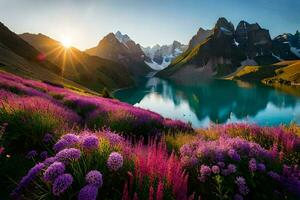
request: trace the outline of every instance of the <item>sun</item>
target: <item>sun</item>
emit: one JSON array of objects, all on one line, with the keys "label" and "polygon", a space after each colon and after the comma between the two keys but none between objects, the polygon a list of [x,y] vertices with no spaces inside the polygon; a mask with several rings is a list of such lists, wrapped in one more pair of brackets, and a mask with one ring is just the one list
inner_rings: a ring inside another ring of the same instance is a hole
[{"label": "sun", "polygon": [[72,44],[71,38],[69,37],[63,37],[61,40],[61,44],[66,48],[70,48]]}]

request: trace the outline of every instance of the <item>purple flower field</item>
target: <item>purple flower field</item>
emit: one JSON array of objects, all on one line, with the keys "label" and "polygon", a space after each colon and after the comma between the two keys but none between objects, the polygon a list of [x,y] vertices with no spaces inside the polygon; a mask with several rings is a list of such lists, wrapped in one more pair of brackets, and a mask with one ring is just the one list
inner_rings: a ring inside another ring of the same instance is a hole
[{"label": "purple flower field", "polygon": [[300,128],[296,125],[273,127],[261,127],[256,125],[242,124],[212,125],[206,129],[193,130],[189,124],[176,120],[166,119],[156,113],[135,107],[117,100],[105,98],[16,76],[8,73],[0,72],[0,172],[1,188],[6,188],[0,195],[7,199],[69,199],[88,200],[105,199],[140,200],[183,200],[218,199],[300,199]]}]

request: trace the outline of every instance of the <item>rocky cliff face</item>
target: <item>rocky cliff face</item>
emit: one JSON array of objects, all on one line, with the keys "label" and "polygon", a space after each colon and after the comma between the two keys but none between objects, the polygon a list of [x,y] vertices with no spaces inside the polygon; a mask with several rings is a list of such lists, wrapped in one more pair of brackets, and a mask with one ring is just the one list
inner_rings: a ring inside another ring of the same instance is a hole
[{"label": "rocky cliff face", "polygon": [[219,18],[212,31],[212,33],[205,38],[204,37],[200,38],[201,34],[207,33],[203,29],[199,29],[198,33],[190,40],[190,48],[184,53],[176,58],[170,65],[170,66],[158,73],[158,76],[167,77],[177,79],[182,79],[183,71],[185,76],[194,76],[198,73],[198,77],[202,77],[200,68],[207,69],[204,71],[211,71],[210,76],[224,76],[234,71],[239,67],[245,65],[245,63],[252,63],[258,65],[268,65],[282,60],[291,59],[295,59],[299,57],[300,52],[297,48],[299,40],[299,31],[294,35],[285,35],[273,40],[271,39],[269,30],[263,28],[257,23],[251,24],[245,21],[241,21],[235,29],[233,24],[224,18]]},{"label": "rocky cliff face", "polygon": [[255,23],[256,24],[250,24],[244,21],[241,21],[238,25],[235,32],[235,40],[238,44],[239,48],[241,48],[245,53],[247,57],[253,58],[257,56],[270,55],[272,54],[272,41],[268,30],[261,28],[259,24]]},{"label": "rocky cliff face", "polygon": [[206,38],[210,36],[213,32],[213,30],[206,30],[202,28],[199,28],[199,29],[196,35],[194,35],[190,41],[188,46],[188,50],[190,50],[194,48],[199,44],[205,41]]},{"label": "rocky cliff face", "polygon": [[[296,31],[296,33],[294,35],[289,33],[287,33],[280,35],[275,38],[274,37],[273,43],[274,47],[275,45],[277,46],[276,50],[278,51],[281,50],[284,55],[291,57],[295,57],[300,58],[300,35],[299,31]],[[290,50],[291,54],[290,53],[287,55],[288,50]],[[281,56],[281,57],[285,58],[282,56]]]}]

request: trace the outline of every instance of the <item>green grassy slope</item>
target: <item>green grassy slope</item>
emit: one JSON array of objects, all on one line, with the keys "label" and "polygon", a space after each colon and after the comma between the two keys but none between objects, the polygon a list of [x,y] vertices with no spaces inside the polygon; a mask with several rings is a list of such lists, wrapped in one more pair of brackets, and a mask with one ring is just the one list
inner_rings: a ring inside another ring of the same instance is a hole
[{"label": "green grassy slope", "polygon": [[240,80],[248,82],[262,82],[262,83],[273,87],[277,89],[285,92],[290,94],[300,96],[300,60],[295,60],[291,61],[282,61],[274,64],[270,66],[246,66],[238,70],[230,76],[225,79]]},{"label": "green grassy slope", "polygon": [[157,75],[158,76],[167,77],[171,75],[192,60],[199,52],[199,51],[205,43],[206,44],[210,39],[210,37],[199,44],[195,47],[191,49],[186,51],[174,59],[170,65],[166,68],[163,70],[158,72]]}]

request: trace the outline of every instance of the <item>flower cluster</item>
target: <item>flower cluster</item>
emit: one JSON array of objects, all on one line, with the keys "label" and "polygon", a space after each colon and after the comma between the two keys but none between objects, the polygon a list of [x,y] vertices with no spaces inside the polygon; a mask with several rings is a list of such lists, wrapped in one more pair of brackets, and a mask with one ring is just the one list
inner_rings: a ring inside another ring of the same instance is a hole
[{"label": "flower cluster", "polygon": [[55,179],[53,184],[52,191],[54,195],[58,196],[65,192],[72,184],[73,182],[73,178],[71,174],[64,174],[60,175]]},{"label": "flower cluster", "polygon": [[45,180],[51,182],[58,176],[64,173],[65,169],[65,165],[63,163],[59,162],[55,162],[51,164],[45,171],[43,175],[44,179]]},{"label": "flower cluster", "polygon": [[42,163],[38,163],[32,168],[28,171],[27,175],[23,177],[16,188],[12,191],[11,196],[11,197],[15,199],[19,199],[24,189],[35,179],[45,166],[46,165]]},{"label": "flower cluster", "polygon": [[207,159],[216,163],[229,159],[238,163],[241,159],[241,157],[256,157],[262,159],[271,159],[272,155],[269,151],[263,148],[258,144],[251,142],[241,138],[235,138],[221,137],[216,140],[212,141],[208,141],[200,139],[195,142],[191,144],[187,144],[181,147],[180,151],[181,157],[182,162],[187,166],[192,166],[197,164],[201,161]]},{"label": "flower cluster", "polygon": [[[294,185],[299,179],[295,173],[291,173],[291,168],[287,167],[285,169],[286,173],[282,172],[283,176],[271,171],[268,172],[269,168],[276,168],[279,157],[274,156],[274,151],[265,149],[258,144],[238,137],[230,137],[222,136],[214,140],[206,140],[200,137],[196,141],[183,145],[180,150],[181,161],[184,166],[189,169],[192,168],[196,168],[198,172],[197,177],[196,177],[200,184],[200,188],[205,187],[201,191],[209,190],[207,182],[211,183],[224,184],[224,187],[229,187],[234,188],[234,183],[237,187],[235,193],[231,194],[233,199],[242,199],[247,196],[248,196],[252,188],[258,187],[257,185],[264,187],[264,183],[266,179],[279,181],[280,185],[286,185],[287,182],[293,182]],[[274,185],[266,188],[266,190],[271,194],[273,190]],[[253,177],[259,173],[259,175],[254,181]],[[252,184],[247,185],[246,180],[249,180],[252,179],[252,180],[248,182]],[[268,166],[264,163],[274,163]],[[291,176],[287,175],[289,174],[294,174]],[[292,188],[290,185],[288,188]]]},{"label": "flower cluster", "polygon": [[64,135],[55,145],[54,143],[53,149],[57,152],[62,150],[66,148],[75,147],[76,147],[77,144],[78,146],[79,141],[80,141],[78,136],[74,134],[69,133],[69,134]]},{"label": "flower cluster", "polygon": [[90,150],[97,149],[99,145],[99,141],[97,136],[93,135],[87,135],[83,137],[82,140],[81,144],[82,148],[87,149],[85,150]]},{"label": "flower cluster", "polygon": [[112,152],[109,156],[108,160],[107,161],[107,165],[109,169],[113,171],[117,171],[119,169],[123,166],[123,157],[120,153],[116,152]]},{"label": "flower cluster", "polygon": [[80,191],[78,195],[78,199],[81,200],[96,200],[99,188],[101,188],[103,183],[102,175],[99,171],[95,170],[89,171],[86,175],[85,179],[87,183],[87,185],[83,187]]},{"label": "flower cluster", "polygon": [[55,157],[57,158],[55,159],[62,162],[66,162],[76,160],[80,158],[81,154],[80,150],[75,148],[67,148],[69,149],[64,149],[57,153]]},{"label": "flower cluster", "polygon": [[247,195],[249,193],[249,189],[246,184],[245,178],[241,177],[237,177],[235,181],[236,185],[237,184],[239,192],[243,195]]}]

